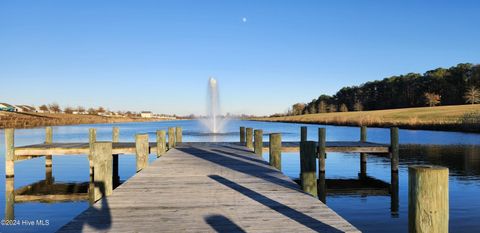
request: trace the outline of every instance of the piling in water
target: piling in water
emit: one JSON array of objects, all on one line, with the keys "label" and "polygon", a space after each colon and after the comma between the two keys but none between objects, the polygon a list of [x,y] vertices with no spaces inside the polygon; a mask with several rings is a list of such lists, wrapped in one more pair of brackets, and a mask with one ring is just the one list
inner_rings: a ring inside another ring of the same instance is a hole
[{"label": "piling in water", "polygon": [[148,134],[137,134],[135,138],[136,152],[136,171],[138,172],[148,166],[149,145],[148,136]]},{"label": "piling in water", "polygon": [[240,141],[241,145],[245,145],[246,140],[245,137],[245,127],[240,127]]},{"label": "piling in water", "polygon": [[259,129],[254,131],[254,153],[259,156],[263,155],[262,154],[263,146],[263,130],[262,130]]},{"label": "piling in water", "polygon": [[399,141],[398,128],[396,127],[392,127],[390,131],[391,133],[391,143],[390,147],[391,161],[391,171],[394,172],[398,172],[399,156]]},{"label": "piling in water", "polygon": [[175,146],[178,144],[182,143],[182,136],[183,138],[182,128],[178,126],[177,125],[175,133],[176,137]]},{"label": "piling in water", "polygon": [[301,157],[300,159],[302,171],[301,174],[301,182],[303,191],[312,195],[316,197],[317,195],[317,191],[316,168],[316,155],[315,142],[311,141],[305,141],[301,143]]},{"label": "piling in water", "polygon": [[93,166],[94,175],[93,173],[94,189],[94,200],[96,201],[100,199],[104,196],[108,196],[112,194],[113,190],[113,181],[112,179],[113,173],[112,148],[112,142],[94,142],[92,148],[92,153],[94,168]]},{"label": "piling in water", "polygon": [[[112,155],[113,161],[112,160],[113,168],[113,173],[112,177],[113,181],[113,186],[116,187],[120,184],[119,167],[119,159],[118,154],[114,154]],[[113,127],[112,130],[112,141],[113,143],[117,143],[119,142],[120,132],[119,127]],[[112,146],[112,151],[113,149],[113,144]]]},{"label": "piling in water", "polygon": [[273,133],[269,135],[269,161],[270,165],[278,169],[279,170],[281,170],[281,153],[282,147],[281,134],[279,133]]},{"label": "piling in water", "polygon": [[93,150],[93,146],[96,141],[96,129],[92,128],[90,128],[89,131],[89,154],[88,159],[89,157],[90,174],[89,172],[91,179],[93,176],[93,154],[92,156]]},{"label": "piling in water", "polygon": [[[367,154],[365,153],[360,153],[360,176],[362,177],[366,177],[367,171]],[[360,142],[367,142],[367,127],[365,126],[361,126],[360,131]]]},{"label": "piling in water", "polygon": [[301,129],[301,134],[300,132],[301,137],[300,138],[300,142],[307,141],[307,128],[306,126],[302,126]]},{"label": "piling in water", "polygon": [[[45,130],[45,144],[52,144],[53,140],[53,132],[52,127],[46,127]],[[45,155],[45,166],[48,167],[52,167],[52,155]]]},{"label": "piling in water", "polygon": [[252,150],[254,149],[253,144],[253,128],[246,128],[246,147]]},{"label": "piling in water", "polygon": [[408,220],[409,226],[409,232],[422,233],[432,232],[441,233],[448,233],[449,212],[448,175],[449,173],[448,168],[437,166],[432,166],[420,165],[418,166],[409,166],[408,202],[409,216]]},{"label": "piling in water", "polygon": [[5,158],[5,172],[6,178],[10,178],[14,177],[14,165],[15,157],[14,136],[14,129],[9,128],[11,129],[6,129],[4,130],[5,136],[5,147],[6,151]]},{"label": "piling in water", "polygon": [[175,147],[175,128],[173,127],[169,127],[168,130],[168,149],[171,149]]},{"label": "piling in water", "polygon": [[325,173],[326,165],[325,166],[326,148],[326,129],[324,128],[319,128],[318,131],[318,160],[319,172],[321,173]]},{"label": "piling in water", "polygon": [[166,151],[166,131],[164,130],[157,130],[156,133],[157,151],[157,157],[159,157],[163,155]]}]

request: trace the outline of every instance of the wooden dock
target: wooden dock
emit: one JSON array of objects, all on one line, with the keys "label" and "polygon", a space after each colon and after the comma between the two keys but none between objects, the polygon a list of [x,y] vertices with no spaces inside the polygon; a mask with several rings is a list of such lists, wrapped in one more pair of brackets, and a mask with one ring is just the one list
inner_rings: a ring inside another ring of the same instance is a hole
[{"label": "wooden dock", "polygon": [[231,143],[182,143],[159,158],[114,190],[113,194],[102,199],[59,230],[59,232],[229,232],[359,232],[358,230],[316,198],[303,192],[298,185],[262,159],[244,147]]}]

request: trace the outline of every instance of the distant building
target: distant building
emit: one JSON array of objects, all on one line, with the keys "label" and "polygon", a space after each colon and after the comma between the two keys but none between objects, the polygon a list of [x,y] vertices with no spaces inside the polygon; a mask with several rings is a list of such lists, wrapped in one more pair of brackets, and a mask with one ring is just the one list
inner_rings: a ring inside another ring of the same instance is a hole
[{"label": "distant building", "polygon": [[13,106],[9,104],[5,103],[0,103],[0,111],[7,111],[12,112],[16,111],[16,108]]},{"label": "distant building", "polygon": [[15,111],[18,112],[36,112],[36,109],[34,107],[27,105],[15,105],[14,108],[15,106]]},{"label": "distant building", "polygon": [[153,113],[150,111],[142,111],[140,114],[142,118],[151,118],[153,117]]}]

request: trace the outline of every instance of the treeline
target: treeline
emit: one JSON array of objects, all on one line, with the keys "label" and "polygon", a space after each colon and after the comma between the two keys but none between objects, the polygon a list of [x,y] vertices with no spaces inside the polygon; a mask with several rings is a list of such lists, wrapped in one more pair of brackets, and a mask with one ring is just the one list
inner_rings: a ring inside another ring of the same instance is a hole
[{"label": "treeline", "polygon": [[468,63],[463,63],[447,69],[439,68],[428,71],[423,74],[415,73],[411,73],[404,75],[394,76],[380,80],[372,81],[356,86],[344,87],[332,96],[326,95],[322,95],[308,103],[296,103],[288,110],[287,115],[295,115],[343,111],[354,111],[387,109],[441,105],[456,105],[468,103],[474,104],[480,102],[480,65],[475,65]]}]

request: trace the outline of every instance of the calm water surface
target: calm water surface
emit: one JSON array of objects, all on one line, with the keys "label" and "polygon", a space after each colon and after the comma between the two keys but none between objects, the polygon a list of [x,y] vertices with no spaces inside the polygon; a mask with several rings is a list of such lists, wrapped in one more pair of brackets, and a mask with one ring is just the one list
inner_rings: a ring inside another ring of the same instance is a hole
[{"label": "calm water surface", "polygon": [[[364,232],[407,232],[408,195],[407,172],[408,165],[417,164],[433,164],[445,166],[450,169],[450,232],[480,232],[480,135],[463,133],[414,130],[400,130],[400,140],[401,146],[400,157],[398,202],[389,193],[387,188],[391,181],[389,160],[387,156],[368,155],[368,180],[376,187],[364,186],[366,179],[359,179],[359,154],[329,153],[326,161],[327,205]],[[88,142],[88,128],[97,128],[97,140],[111,140],[111,131],[113,126],[120,127],[120,141],[133,141],[135,133],[149,133],[151,142],[155,139],[154,132],[158,129],[166,129],[170,126],[183,126],[184,141],[238,141],[238,127],[243,126],[264,129],[264,141],[268,140],[268,132],[281,132],[284,141],[299,141],[300,124],[255,122],[245,121],[231,121],[226,127],[225,134],[213,136],[204,133],[203,127],[196,121],[161,122],[60,126],[54,127],[54,142]],[[88,207],[89,203],[85,201],[50,203],[33,202],[15,203],[13,213],[11,208],[7,208],[5,171],[2,167],[0,174],[0,200],[0,206],[2,218],[14,214],[14,219],[22,221],[48,220],[48,226],[0,226],[0,232],[54,232]],[[89,181],[89,170],[87,156],[53,156],[53,176],[56,184],[80,183]],[[40,182],[45,179],[44,157],[15,163],[14,190]],[[42,143],[44,139],[44,128],[15,130],[15,146]],[[359,140],[359,129],[354,127],[327,126],[327,140]],[[282,169],[285,174],[293,178],[298,178],[299,170],[298,153],[282,153]],[[119,158],[119,171],[121,180],[125,180],[135,174],[135,157],[126,155]],[[367,140],[382,143],[389,143],[389,129],[369,128]],[[317,128],[321,125],[307,125],[309,140],[317,140]],[[0,160],[5,161],[4,133],[0,129]],[[329,188],[329,187],[342,187],[341,193]],[[150,161],[154,160],[156,156],[150,155]],[[268,160],[268,152],[263,157]]]}]

